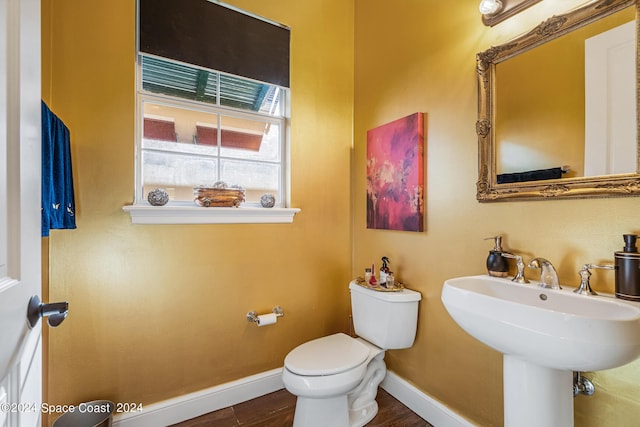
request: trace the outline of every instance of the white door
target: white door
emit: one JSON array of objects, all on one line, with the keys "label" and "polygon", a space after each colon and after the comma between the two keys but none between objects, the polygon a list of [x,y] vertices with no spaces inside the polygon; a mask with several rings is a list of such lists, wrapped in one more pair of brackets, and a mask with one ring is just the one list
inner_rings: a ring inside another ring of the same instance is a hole
[{"label": "white door", "polygon": [[637,156],[636,73],[636,29],[635,20],[585,40],[585,176],[591,176],[628,173],[636,173],[638,169]]},{"label": "white door", "polygon": [[41,387],[41,321],[33,329],[28,326],[26,316],[30,296],[40,294],[41,284],[40,193],[41,156],[40,107],[41,90],[40,29],[40,0],[0,0],[0,427],[31,427],[40,425]]}]

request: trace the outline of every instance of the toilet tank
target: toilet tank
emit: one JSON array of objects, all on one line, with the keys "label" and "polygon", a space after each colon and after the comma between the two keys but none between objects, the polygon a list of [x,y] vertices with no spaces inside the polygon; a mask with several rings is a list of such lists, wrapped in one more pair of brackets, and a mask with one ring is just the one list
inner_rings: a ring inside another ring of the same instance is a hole
[{"label": "toilet tank", "polygon": [[377,291],[358,285],[355,281],[350,283],[353,322],[356,334],[367,341],[383,349],[395,349],[408,348],[413,345],[416,333],[417,323],[418,305],[422,295],[418,292],[406,289],[394,292],[387,292]]}]

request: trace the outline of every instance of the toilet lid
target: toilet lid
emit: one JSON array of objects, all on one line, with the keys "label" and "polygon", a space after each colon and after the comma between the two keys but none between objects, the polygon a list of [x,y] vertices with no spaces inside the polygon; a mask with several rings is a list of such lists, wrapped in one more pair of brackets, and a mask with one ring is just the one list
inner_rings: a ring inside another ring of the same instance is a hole
[{"label": "toilet lid", "polygon": [[365,361],[369,354],[369,349],[359,341],[341,333],[336,334],[310,341],[299,346],[292,350],[286,357],[284,363],[285,367],[290,371],[298,375],[309,376],[331,375],[347,371],[359,365]]}]

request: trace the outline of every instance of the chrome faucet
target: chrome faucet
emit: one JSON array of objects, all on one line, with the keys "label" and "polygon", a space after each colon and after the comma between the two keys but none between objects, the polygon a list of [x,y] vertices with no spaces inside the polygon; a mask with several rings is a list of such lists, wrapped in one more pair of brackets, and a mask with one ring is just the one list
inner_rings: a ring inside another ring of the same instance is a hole
[{"label": "chrome faucet", "polygon": [[507,258],[516,259],[517,273],[513,278],[512,281],[522,284],[526,284],[530,282],[524,277],[524,269],[525,265],[521,256],[502,251],[501,254],[502,256]]},{"label": "chrome faucet", "polygon": [[557,273],[553,265],[547,260],[544,258],[538,257],[531,260],[528,265],[529,268],[536,269],[540,268],[541,270],[540,286],[544,288],[556,289],[557,290],[562,289],[559,284],[558,279]]}]

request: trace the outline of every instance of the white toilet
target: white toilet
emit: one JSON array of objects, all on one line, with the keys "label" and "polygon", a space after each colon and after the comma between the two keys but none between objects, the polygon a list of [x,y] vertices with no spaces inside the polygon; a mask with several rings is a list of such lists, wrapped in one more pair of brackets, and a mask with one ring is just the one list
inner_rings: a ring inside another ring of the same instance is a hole
[{"label": "white toilet", "polygon": [[332,335],[307,342],[293,349],[284,359],[283,382],[287,390],[298,397],[294,417],[294,427],[362,427],[377,414],[378,406],[375,400],[378,387],[387,372],[383,359],[385,350],[407,348],[413,345],[416,333],[418,304],[422,294],[406,289],[395,292],[384,292],[372,290],[351,282],[349,286],[351,295],[354,329],[359,338],[354,338],[342,333]]}]

